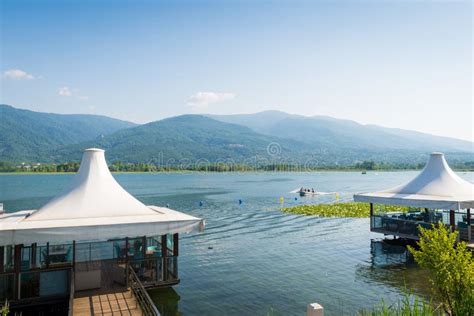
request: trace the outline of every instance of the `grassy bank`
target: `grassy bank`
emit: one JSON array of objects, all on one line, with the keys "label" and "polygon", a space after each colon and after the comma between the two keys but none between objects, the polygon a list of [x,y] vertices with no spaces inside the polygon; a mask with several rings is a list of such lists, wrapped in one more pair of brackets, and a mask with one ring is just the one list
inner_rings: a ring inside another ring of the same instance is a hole
[{"label": "grassy bank", "polygon": [[[368,203],[348,202],[343,203],[325,204],[306,205],[302,205],[286,208],[283,209],[283,212],[287,213],[303,215],[309,215],[325,217],[337,217],[344,218],[348,217],[353,218],[368,218],[370,215],[370,207]],[[404,207],[392,206],[387,205],[383,207],[387,211],[407,211],[408,209]]]}]

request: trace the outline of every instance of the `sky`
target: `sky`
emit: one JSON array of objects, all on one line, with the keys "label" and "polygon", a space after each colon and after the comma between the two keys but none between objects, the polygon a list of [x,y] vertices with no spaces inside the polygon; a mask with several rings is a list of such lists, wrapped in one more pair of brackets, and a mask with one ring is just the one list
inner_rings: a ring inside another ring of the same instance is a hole
[{"label": "sky", "polygon": [[471,1],[342,1],[156,1],[90,0],[46,1],[1,0],[0,102],[21,108],[44,112],[100,114],[141,123],[187,113],[232,114],[276,110],[305,115],[325,115],[385,126],[414,130],[474,141],[472,18],[473,10]]}]

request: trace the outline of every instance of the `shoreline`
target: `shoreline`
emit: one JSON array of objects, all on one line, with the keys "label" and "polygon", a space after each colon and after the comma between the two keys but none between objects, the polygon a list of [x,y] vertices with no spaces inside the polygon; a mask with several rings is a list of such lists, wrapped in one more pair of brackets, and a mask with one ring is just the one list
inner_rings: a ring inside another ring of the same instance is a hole
[{"label": "shoreline", "polygon": [[[328,173],[332,172],[337,173],[360,173],[365,172],[368,174],[373,173],[400,172],[419,171],[423,169],[389,169],[371,170],[343,169],[322,169],[320,170],[308,170],[302,171],[286,170],[288,171],[274,170],[270,171],[268,170],[226,171],[211,171],[189,170],[180,170],[158,171],[111,171],[112,174],[161,174],[165,173],[172,174],[206,173],[214,173],[218,174],[229,173],[263,173],[267,174],[272,173],[317,173]],[[10,172],[0,172],[0,176],[5,175],[59,175],[76,174],[78,171],[64,172],[44,172],[22,171],[14,171]],[[466,169],[452,169],[456,172],[474,172],[474,170]]]}]

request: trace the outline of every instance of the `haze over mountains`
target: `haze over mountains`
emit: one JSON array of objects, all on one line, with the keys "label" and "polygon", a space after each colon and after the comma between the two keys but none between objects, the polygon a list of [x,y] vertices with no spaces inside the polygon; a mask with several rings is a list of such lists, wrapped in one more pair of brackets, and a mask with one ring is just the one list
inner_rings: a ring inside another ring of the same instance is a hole
[{"label": "haze over mountains", "polygon": [[325,165],[351,165],[358,161],[369,160],[384,162],[424,162],[428,154],[433,151],[449,152],[448,159],[460,161],[474,161],[474,143],[466,141],[403,130],[386,128],[373,125],[364,125],[351,121],[319,116],[307,117],[272,111],[243,115],[184,115],[140,125],[103,116],[91,115],[63,115],[28,111],[0,104],[0,161],[17,162],[63,162],[80,160],[83,148],[98,147],[106,149],[108,161],[137,162],[161,164],[202,163],[231,160],[238,163],[303,163],[310,161]]},{"label": "haze over mountains", "polygon": [[209,117],[225,122],[246,126],[257,132],[269,135],[277,135],[281,137],[295,140],[314,145],[325,146],[334,145],[345,148],[362,148],[399,149],[429,151],[437,150],[452,151],[473,151],[473,143],[467,141],[446,137],[437,136],[413,131],[383,127],[375,125],[365,125],[349,120],[340,119],[324,116],[314,116],[310,117],[285,113],[278,111],[267,111],[253,114],[233,115],[209,115]]}]

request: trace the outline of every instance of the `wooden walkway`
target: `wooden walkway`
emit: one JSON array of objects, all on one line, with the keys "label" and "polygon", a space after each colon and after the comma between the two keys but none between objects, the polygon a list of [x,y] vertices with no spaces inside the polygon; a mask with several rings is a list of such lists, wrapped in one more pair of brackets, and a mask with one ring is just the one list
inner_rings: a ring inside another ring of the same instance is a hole
[{"label": "wooden walkway", "polygon": [[112,293],[102,294],[95,294],[93,293],[85,295],[84,294],[74,298],[73,307],[73,316],[106,315],[143,315],[142,311],[131,290],[127,289],[125,290],[120,290]]}]

